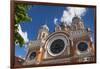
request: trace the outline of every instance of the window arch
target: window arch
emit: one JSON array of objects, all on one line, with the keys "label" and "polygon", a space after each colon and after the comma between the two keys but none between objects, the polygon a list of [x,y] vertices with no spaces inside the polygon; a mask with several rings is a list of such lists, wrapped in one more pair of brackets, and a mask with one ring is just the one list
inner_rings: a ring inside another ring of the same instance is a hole
[{"label": "window arch", "polygon": [[36,57],[36,52],[32,52],[29,56],[29,59],[32,60]]}]

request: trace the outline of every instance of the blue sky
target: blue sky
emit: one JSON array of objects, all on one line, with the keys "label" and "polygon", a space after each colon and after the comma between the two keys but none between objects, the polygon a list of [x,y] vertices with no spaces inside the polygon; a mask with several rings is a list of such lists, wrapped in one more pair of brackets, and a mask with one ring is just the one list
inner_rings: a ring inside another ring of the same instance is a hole
[{"label": "blue sky", "polygon": [[[52,31],[53,33],[55,25],[54,24],[54,19],[57,18],[59,23],[63,14],[63,12],[66,8],[62,6],[63,7],[59,6],[48,6],[38,5],[34,5],[34,7],[33,5],[29,11],[28,9],[28,14],[32,19],[32,21],[31,22],[27,22],[21,23],[21,27],[23,32],[27,32],[29,41],[36,40],[38,34],[39,28],[40,30],[41,25],[47,24],[51,33]],[[84,20],[85,27],[90,27],[92,31],[93,33],[94,31],[94,17],[95,19],[94,15],[96,15],[94,13],[95,9],[93,8],[87,8],[84,16],[82,16],[83,22]],[[20,56],[25,57],[26,54],[25,47],[20,48],[19,46],[15,46],[15,54],[16,56]]]}]

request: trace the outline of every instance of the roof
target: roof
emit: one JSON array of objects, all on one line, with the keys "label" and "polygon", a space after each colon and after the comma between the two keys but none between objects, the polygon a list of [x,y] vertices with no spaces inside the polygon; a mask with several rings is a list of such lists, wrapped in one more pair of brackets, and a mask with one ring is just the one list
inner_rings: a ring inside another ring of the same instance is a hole
[{"label": "roof", "polygon": [[28,46],[30,48],[40,48],[40,47],[42,44],[40,40],[34,40],[36,41],[31,41]]},{"label": "roof", "polygon": [[79,19],[80,21],[80,17],[76,16],[74,17],[73,17],[72,21],[76,20],[74,19]]}]

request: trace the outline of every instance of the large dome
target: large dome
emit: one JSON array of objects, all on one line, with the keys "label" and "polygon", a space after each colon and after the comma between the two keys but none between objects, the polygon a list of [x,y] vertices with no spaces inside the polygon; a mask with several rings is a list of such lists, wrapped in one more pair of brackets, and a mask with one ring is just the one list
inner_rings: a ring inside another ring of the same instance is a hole
[{"label": "large dome", "polygon": [[75,21],[80,21],[81,18],[77,16],[75,16],[74,18],[73,16],[72,22]]}]

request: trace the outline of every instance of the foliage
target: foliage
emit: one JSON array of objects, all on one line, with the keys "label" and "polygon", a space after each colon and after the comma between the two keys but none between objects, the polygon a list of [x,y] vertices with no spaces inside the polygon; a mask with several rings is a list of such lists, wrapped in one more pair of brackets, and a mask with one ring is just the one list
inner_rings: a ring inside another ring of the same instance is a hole
[{"label": "foliage", "polygon": [[19,44],[20,48],[21,47],[25,44],[25,41],[24,40],[18,32],[18,28],[19,24],[24,23],[22,22],[27,22],[32,20],[28,15],[27,11],[28,13],[28,11],[31,7],[31,5],[23,4],[16,4],[15,9],[14,22],[15,20],[14,29],[14,40],[15,44]]}]

